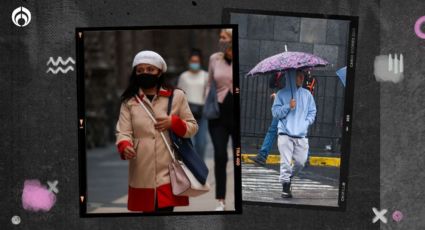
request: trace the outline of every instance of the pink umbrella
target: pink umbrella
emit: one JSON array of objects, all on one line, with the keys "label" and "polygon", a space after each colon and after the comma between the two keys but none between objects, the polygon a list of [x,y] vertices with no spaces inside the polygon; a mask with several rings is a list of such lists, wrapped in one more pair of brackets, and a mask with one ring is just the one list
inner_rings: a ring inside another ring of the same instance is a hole
[{"label": "pink umbrella", "polygon": [[262,74],[271,72],[275,72],[284,71],[290,69],[311,69],[314,67],[325,66],[329,64],[327,61],[315,55],[307,53],[301,52],[283,52],[267,58],[258,63],[254,68],[250,70],[247,76],[257,74]]}]

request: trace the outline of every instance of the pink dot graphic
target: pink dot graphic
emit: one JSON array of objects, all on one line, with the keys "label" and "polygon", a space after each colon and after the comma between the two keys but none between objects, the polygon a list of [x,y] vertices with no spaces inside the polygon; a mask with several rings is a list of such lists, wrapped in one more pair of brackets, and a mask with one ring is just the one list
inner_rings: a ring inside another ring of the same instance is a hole
[{"label": "pink dot graphic", "polygon": [[52,208],[56,201],[56,195],[52,192],[48,190],[46,186],[42,185],[39,180],[26,180],[24,183],[24,187],[22,195],[22,204],[24,209],[29,211],[33,211],[35,212],[40,211],[47,212]]},{"label": "pink dot graphic", "polygon": [[422,24],[425,22],[425,16],[423,16],[419,18],[416,22],[414,28],[416,34],[419,38],[424,39],[425,39],[425,34],[421,29]]},{"label": "pink dot graphic", "polygon": [[392,217],[394,221],[399,222],[403,219],[403,215],[401,211],[396,210],[396,211],[393,212]]}]

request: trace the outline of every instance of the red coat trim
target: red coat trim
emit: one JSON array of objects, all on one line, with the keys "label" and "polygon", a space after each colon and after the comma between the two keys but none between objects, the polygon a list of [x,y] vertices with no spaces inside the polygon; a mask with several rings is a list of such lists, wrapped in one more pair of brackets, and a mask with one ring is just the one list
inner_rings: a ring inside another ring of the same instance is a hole
[{"label": "red coat trim", "polygon": [[[168,97],[172,95],[172,90],[159,90],[158,95],[161,96]],[[138,96],[141,101],[143,101],[144,94],[143,93],[139,93]]]},{"label": "red coat trim", "polygon": [[126,147],[128,146],[132,146],[132,143],[126,140],[123,140],[119,142],[117,146],[118,150],[118,151],[120,154],[121,159],[125,159],[124,158],[123,154]]},{"label": "red coat trim", "polygon": [[172,95],[172,90],[160,90],[158,94],[161,96],[163,96],[168,97]]},{"label": "red coat trim", "polygon": [[128,194],[128,201],[127,206],[128,210],[133,211],[153,212],[155,208],[154,207],[154,189],[152,188],[134,188],[130,186],[129,185]]},{"label": "red coat trim", "polygon": [[174,133],[179,136],[182,137],[186,134],[187,128],[187,126],[185,122],[176,115],[172,115],[171,118],[171,128]]},{"label": "red coat trim", "polygon": [[189,204],[189,198],[186,196],[175,196],[172,192],[172,188],[170,182],[169,184],[165,184],[160,186],[157,188],[158,208],[161,208],[173,206],[188,206]]},{"label": "red coat trim", "polygon": [[[129,185],[128,196],[128,205],[127,203],[128,210],[133,211],[151,212],[155,211],[154,200],[155,196],[154,195],[155,190],[152,188],[134,188]],[[165,184],[158,187],[156,191],[157,195],[158,208],[181,206],[189,206],[189,198],[186,196],[176,196],[172,193],[171,184]]]}]

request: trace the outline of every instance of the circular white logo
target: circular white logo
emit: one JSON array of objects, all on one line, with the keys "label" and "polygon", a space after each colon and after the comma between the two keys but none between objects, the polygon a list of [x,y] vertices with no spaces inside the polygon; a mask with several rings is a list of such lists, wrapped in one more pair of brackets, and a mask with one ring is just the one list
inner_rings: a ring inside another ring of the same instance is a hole
[{"label": "circular white logo", "polygon": [[20,224],[21,220],[21,218],[20,217],[15,215],[16,216],[13,216],[11,220],[14,225],[16,225]]},{"label": "circular white logo", "polygon": [[21,6],[15,9],[12,14],[12,20],[15,25],[19,27],[24,27],[28,25],[30,23],[31,19],[31,15],[30,11],[26,8]]}]

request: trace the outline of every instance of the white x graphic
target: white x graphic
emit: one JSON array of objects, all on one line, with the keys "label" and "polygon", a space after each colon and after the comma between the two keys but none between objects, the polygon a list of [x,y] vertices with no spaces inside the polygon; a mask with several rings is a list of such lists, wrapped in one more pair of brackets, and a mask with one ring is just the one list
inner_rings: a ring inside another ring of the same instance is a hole
[{"label": "white x graphic", "polygon": [[56,179],[55,181],[51,182],[52,181],[47,181],[47,183],[49,186],[49,191],[53,191],[54,193],[58,193],[58,190],[56,186],[57,186],[58,182]]},{"label": "white x graphic", "polygon": [[386,209],[382,209],[384,210],[378,211],[374,206],[372,209],[375,215],[375,217],[374,217],[372,222],[375,223],[379,220],[380,220],[384,223],[386,224],[387,223],[387,219],[384,215],[386,214],[388,210]]}]

